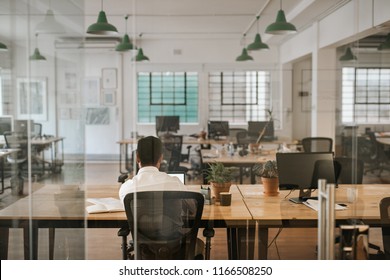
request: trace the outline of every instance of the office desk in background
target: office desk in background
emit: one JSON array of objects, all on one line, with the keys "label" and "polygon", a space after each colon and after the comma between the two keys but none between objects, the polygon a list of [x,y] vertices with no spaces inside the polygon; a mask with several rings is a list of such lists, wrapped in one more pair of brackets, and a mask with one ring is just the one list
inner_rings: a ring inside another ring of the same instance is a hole
[{"label": "office desk in background", "polygon": [[[127,138],[116,142],[119,144],[119,172],[122,174],[128,173],[129,169],[132,164],[130,154],[135,151],[137,143],[140,138]],[[196,138],[188,136],[183,136],[183,144],[188,145],[224,145],[229,143],[230,139],[223,139],[219,140],[211,139],[206,139]],[[123,165],[124,162],[124,167]]]},{"label": "office desk in background", "polygon": [[[32,138],[30,141],[33,152],[33,156],[39,156],[40,158],[38,164],[43,175],[46,171],[57,173],[61,172],[61,169],[64,163],[64,146],[63,141],[66,137],[55,137],[50,137]],[[45,151],[49,149],[50,155],[50,159],[46,160]],[[5,145],[4,140],[0,142],[1,147]]]},{"label": "office desk in background", "polygon": [[244,183],[243,182],[244,168],[250,168],[251,183],[254,184],[256,183],[254,174],[252,173],[252,169],[255,164],[264,163],[269,160],[276,160],[275,151],[269,151],[263,154],[257,154],[249,153],[244,156],[240,156],[236,151],[233,156],[226,154],[228,153],[222,155],[220,151],[216,150],[210,150],[204,149],[206,150],[201,150],[201,155],[203,164],[206,165],[217,162],[223,163],[226,166],[232,166],[240,168],[240,184]]},{"label": "office desk in background", "polygon": [[[298,195],[298,191],[293,192],[287,197],[290,191],[280,191],[279,195],[271,197],[265,196],[261,185],[238,185],[239,189],[250,212],[258,227],[258,247],[259,259],[267,259],[268,237],[268,232],[269,228],[302,228],[317,227],[318,216],[317,212],[302,204],[294,204],[287,199]],[[361,220],[366,224],[372,227],[381,227],[379,207],[379,203],[382,198],[390,196],[390,189],[388,184],[365,184],[363,185],[341,185],[336,189],[335,196],[336,203],[344,203],[349,207],[345,210],[336,211],[335,215],[336,219],[336,225],[347,224],[347,219],[357,219]],[[353,189],[356,193],[356,200],[351,202],[348,197],[348,189]],[[317,194],[313,193],[314,197]]]},{"label": "office desk in background", "polygon": [[[121,228],[128,225],[125,212],[88,214],[85,209],[88,204],[86,198],[118,197],[119,186],[102,185],[98,186],[83,186],[43,185],[29,196],[19,200],[0,211],[0,227],[1,259],[7,259],[9,228],[19,227],[24,229],[25,258],[28,259],[31,253],[34,260],[38,258],[38,228],[51,228],[51,235],[49,235],[49,248],[54,248],[54,228]],[[250,225],[253,229],[252,217],[247,208],[237,187],[231,186],[232,202],[230,207],[216,205],[204,205],[201,227],[206,229],[221,228],[226,228],[230,244],[229,258],[247,258],[245,244],[239,244],[239,240],[247,242],[242,236],[246,236],[246,228]],[[199,191],[201,185],[188,186],[190,190]],[[118,255],[120,255],[120,241],[118,237]],[[49,257],[53,258],[53,252],[49,252]],[[32,229],[32,241],[30,234],[29,229]],[[28,243],[32,245],[31,252]],[[248,257],[253,258],[253,254]]]}]

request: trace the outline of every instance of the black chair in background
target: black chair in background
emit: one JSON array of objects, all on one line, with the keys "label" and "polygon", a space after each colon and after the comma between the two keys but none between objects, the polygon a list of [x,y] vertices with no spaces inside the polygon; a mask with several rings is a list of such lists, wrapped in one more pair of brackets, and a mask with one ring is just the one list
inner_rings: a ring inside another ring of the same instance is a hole
[{"label": "black chair in background", "polygon": [[376,138],[375,132],[369,131],[367,134],[370,140],[371,146],[371,153],[370,157],[369,168],[364,171],[365,175],[368,171],[369,172],[373,173],[374,171],[378,171],[378,176],[380,176],[383,171],[386,170],[390,170],[389,161],[390,158],[388,152],[385,151],[383,145],[378,142]]},{"label": "black chair in background", "polygon": [[[201,256],[195,256],[198,231],[203,211],[204,202],[204,198],[202,194],[196,192],[184,191],[149,191],[145,192],[130,193],[125,196],[124,203],[129,229],[121,229],[118,233],[122,238],[122,251],[124,259],[149,260],[185,260],[199,258]],[[132,239],[128,244],[126,236],[131,233]]]},{"label": "black chair in background", "polygon": [[362,160],[349,157],[335,157],[335,162],[339,164],[340,167],[338,171],[336,169],[335,172],[338,173],[336,176],[338,184],[362,184],[363,180],[364,167],[364,163]]},{"label": "black chair in background", "polygon": [[42,136],[42,124],[40,123],[36,123],[34,122],[33,132],[33,136],[39,138],[43,137]]},{"label": "black chair in background", "polygon": [[246,131],[241,131],[236,134],[237,145],[240,146],[242,146],[243,149],[247,149],[249,144],[255,142],[248,136],[248,132],[245,130]]},{"label": "black chair in background", "polygon": [[390,197],[385,197],[380,201],[379,208],[380,208],[381,224],[382,235],[383,245],[384,257],[386,260],[390,260]]},{"label": "black chair in background", "polygon": [[332,152],[333,146],[333,140],[332,138],[322,137],[307,137],[302,139],[302,144],[304,152]]},{"label": "black chair in background", "polygon": [[22,195],[23,193],[24,180],[22,172],[24,167],[28,162],[28,140],[26,136],[22,135],[18,135],[14,133],[10,132],[6,132],[4,135],[7,149],[18,149],[18,151],[7,156],[7,161],[14,166],[15,169],[11,178],[10,182],[11,184],[12,194]]}]

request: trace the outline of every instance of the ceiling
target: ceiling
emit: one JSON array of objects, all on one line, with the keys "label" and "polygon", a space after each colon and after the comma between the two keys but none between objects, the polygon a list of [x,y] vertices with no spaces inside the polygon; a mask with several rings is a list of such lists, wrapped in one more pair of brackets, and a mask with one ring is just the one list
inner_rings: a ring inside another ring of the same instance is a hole
[{"label": "ceiling", "polygon": [[[302,31],[313,23],[349,2],[351,0],[243,0],[122,0],[0,0],[0,40],[13,34],[16,39],[19,33],[20,38],[24,38],[26,34],[25,28],[19,31],[9,25],[9,18],[16,16],[21,20],[29,19],[32,32],[35,25],[42,20],[48,8],[53,10],[57,20],[61,21],[67,28],[67,33],[61,37],[68,38],[81,38],[86,39],[97,36],[85,34],[86,27],[95,22],[102,3],[109,22],[115,25],[119,32],[117,40],[125,33],[126,27],[125,15],[129,16],[127,23],[127,32],[131,36],[139,36],[141,33],[144,40],[165,39],[201,40],[214,39],[222,40],[229,39],[237,39],[242,45],[244,35],[246,35],[245,43],[249,44],[257,31],[261,34],[263,41],[270,45],[278,45],[291,36],[268,35],[264,33],[265,28],[274,21],[281,4],[286,16],[287,20],[295,25],[298,31]],[[373,38],[369,38],[370,42],[375,39],[381,41],[386,33],[380,34]],[[255,22],[258,15],[259,21]]]}]

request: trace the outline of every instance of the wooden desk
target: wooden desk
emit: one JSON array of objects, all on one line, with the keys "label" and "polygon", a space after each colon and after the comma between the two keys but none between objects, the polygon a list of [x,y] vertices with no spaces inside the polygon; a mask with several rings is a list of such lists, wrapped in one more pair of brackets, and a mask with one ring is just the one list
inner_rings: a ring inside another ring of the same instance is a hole
[{"label": "wooden desk", "polygon": [[386,137],[378,137],[376,138],[377,142],[379,142],[381,144],[386,145],[390,145],[390,137],[388,136]]},{"label": "wooden desk", "polygon": [[[119,186],[75,186],[45,185],[29,196],[21,199],[0,211],[0,218],[1,238],[0,243],[2,243],[0,255],[2,259],[7,259],[9,228],[18,227],[24,228],[25,259],[29,259],[31,254],[32,258],[36,259],[38,255],[38,228],[47,228],[51,229],[58,228],[120,228],[128,225],[125,212],[106,213],[94,214],[88,214],[84,208],[88,205],[86,198],[118,197]],[[234,258],[245,258],[246,248],[237,243],[238,240],[247,241],[241,236],[244,235],[248,226],[254,227],[254,223],[252,223],[252,217],[247,208],[236,185],[231,187],[232,199],[232,205],[229,207],[216,205],[205,205],[204,207],[201,226],[206,229],[212,229],[218,227],[223,228],[227,228],[227,231],[232,250],[229,251],[229,257]],[[49,239],[49,247],[53,248],[54,236],[53,230]],[[188,186],[190,190],[199,191],[201,186]],[[33,246],[30,251],[29,245],[32,237],[31,243]],[[30,236],[29,229],[32,229],[32,236]]]},{"label": "wooden desk", "polygon": [[[293,227],[303,228],[308,227],[317,227],[318,213],[302,204],[295,204],[289,201],[286,197],[290,191],[280,191],[279,196],[270,197],[264,196],[262,186],[260,185],[239,185],[239,189],[252,216],[257,222],[258,230],[258,245],[259,259],[267,259],[268,235],[268,228]],[[374,185],[365,184],[367,185],[340,185],[336,190],[335,197],[337,203],[343,203],[349,206],[347,210],[336,211],[336,224],[346,224],[348,219],[360,219],[366,224],[373,227],[380,227],[379,201],[384,197],[390,196],[390,188],[388,184]],[[356,190],[357,198],[355,202],[349,202],[347,196],[347,188],[352,188]],[[298,192],[292,192],[290,197],[298,196]]]},{"label": "wooden desk", "polygon": [[240,156],[236,153],[232,156],[227,154],[221,155],[219,151],[215,150],[201,150],[201,155],[203,164],[205,165],[216,162],[220,162],[227,166],[235,166],[240,168],[240,184],[244,183],[243,182],[243,168],[249,167],[251,171],[251,183],[254,184],[256,183],[254,174],[252,174],[252,168],[255,164],[267,162],[265,161],[270,160],[275,160],[275,153],[271,151],[264,154],[254,154],[250,153],[244,156]]}]

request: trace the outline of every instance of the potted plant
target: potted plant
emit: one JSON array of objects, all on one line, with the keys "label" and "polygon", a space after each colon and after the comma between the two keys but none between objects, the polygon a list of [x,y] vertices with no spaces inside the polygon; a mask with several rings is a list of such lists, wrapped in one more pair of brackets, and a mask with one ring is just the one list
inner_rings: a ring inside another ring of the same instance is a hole
[{"label": "potted plant", "polygon": [[209,164],[209,169],[206,170],[206,180],[210,183],[211,187],[211,190],[216,201],[220,201],[220,192],[229,192],[230,190],[231,182],[233,178],[232,172],[231,168],[227,167],[225,167],[222,163],[218,162],[213,163]]},{"label": "potted plant", "polygon": [[261,181],[263,185],[264,190],[264,194],[268,196],[273,196],[278,195],[279,185],[277,164],[275,160],[268,160],[268,161],[262,164],[258,164],[254,166],[253,171],[256,176],[261,177]]}]

